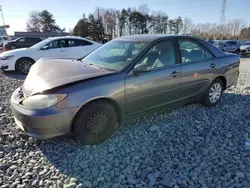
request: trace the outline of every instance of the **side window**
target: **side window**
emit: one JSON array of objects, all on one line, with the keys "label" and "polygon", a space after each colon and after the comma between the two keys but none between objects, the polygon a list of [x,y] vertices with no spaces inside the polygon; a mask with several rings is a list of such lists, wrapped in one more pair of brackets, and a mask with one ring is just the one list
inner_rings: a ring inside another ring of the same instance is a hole
[{"label": "side window", "polygon": [[49,49],[61,48],[68,47],[67,41],[65,40],[57,40],[53,41],[46,45],[47,47],[48,45]]},{"label": "side window", "polygon": [[26,38],[22,38],[17,41],[19,42],[26,42]]},{"label": "side window", "polygon": [[237,44],[234,40],[233,42],[232,40],[231,45],[236,45]]},{"label": "side window", "polygon": [[146,53],[141,59],[138,64],[145,64],[151,67],[151,69],[159,68],[167,66],[173,65],[176,63],[175,58],[175,52],[174,45],[172,40],[165,40],[167,41],[163,41],[159,42],[150,48]]},{"label": "side window", "polygon": [[188,40],[182,39],[184,40],[178,40],[180,48],[181,56],[182,63],[185,63],[195,61],[203,60],[214,57],[212,53],[209,50],[202,46],[198,43],[194,41]]},{"label": "side window", "polygon": [[26,41],[31,43],[36,42],[36,38],[27,38]]},{"label": "side window", "polygon": [[69,47],[74,47],[81,46],[92,45],[92,43],[84,40],[74,39],[70,39],[68,40],[69,44]]}]

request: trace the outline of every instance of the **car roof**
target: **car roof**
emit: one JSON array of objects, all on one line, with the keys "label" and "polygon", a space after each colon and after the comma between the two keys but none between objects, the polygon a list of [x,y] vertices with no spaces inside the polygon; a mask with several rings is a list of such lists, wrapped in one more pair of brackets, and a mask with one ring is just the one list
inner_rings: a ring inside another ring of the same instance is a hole
[{"label": "car roof", "polygon": [[68,38],[73,39],[82,39],[89,40],[87,39],[82,37],[74,36],[60,36],[58,37],[49,37],[49,39],[64,39]]},{"label": "car roof", "polygon": [[114,40],[119,40],[136,41],[142,41],[147,42],[145,41],[149,42],[160,39],[167,38],[183,38],[198,39],[198,38],[190,36],[184,35],[178,35],[162,34],[142,34],[138,35],[133,35],[123,36],[116,39]]}]

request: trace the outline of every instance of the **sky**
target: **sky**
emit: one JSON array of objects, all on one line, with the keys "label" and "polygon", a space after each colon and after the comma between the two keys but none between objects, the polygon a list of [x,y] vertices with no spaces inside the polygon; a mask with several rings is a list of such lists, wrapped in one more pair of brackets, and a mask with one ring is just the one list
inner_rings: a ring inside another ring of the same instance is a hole
[{"label": "sky", "polygon": [[[9,35],[13,35],[15,31],[25,31],[26,27],[26,23],[29,17],[29,13],[32,11],[39,11],[46,9],[53,14],[57,24],[62,28],[66,28],[67,32],[74,27],[77,22],[81,17],[84,12],[87,15],[95,10],[96,7],[111,8],[121,10],[122,8],[133,7],[137,8],[142,4],[146,4],[151,11],[163,11],[171,18],[175,18],[178,16],[187,17],[192,19],[194,23],[200,23],[213,22],[218,23],[220,19],[220,13],[222,4],[222,0],[0,0],[0,4],[2,7],[5,23],[11,26],[7,31]],[[250,26],[250,0],[227,0],[227,4],[225,14],[225,20],[240,19],[244,19]],[[0,24],[2,25],[2,21],[0,18]]]}]

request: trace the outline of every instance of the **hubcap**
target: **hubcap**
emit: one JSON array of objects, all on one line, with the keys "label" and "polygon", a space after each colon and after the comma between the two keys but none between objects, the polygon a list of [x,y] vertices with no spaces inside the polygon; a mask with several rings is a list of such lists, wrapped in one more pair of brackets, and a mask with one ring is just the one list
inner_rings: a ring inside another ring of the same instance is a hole
[{"label": "hubcap", "polygon": [[209,99],[211,103],[214,103],[218,101],[221,95],[221,91],[222,91],[221,85],[219,83],[215,83],[211,88],[209,94]]},{"label": "hubcap", "polygon": [[33,63],[28,60],[24,60],[19,63],[19,68],[22,73],[28,73],[32,65],[32,64]]},{"label": "hubcap", "polygon": [[88,120],[86,126],[87,131],[90,133],[94,134],[99,135],[106,131],[108,127],[108,118],[105,114],[101,113],[95,113],[97,114],[93,114]]}]

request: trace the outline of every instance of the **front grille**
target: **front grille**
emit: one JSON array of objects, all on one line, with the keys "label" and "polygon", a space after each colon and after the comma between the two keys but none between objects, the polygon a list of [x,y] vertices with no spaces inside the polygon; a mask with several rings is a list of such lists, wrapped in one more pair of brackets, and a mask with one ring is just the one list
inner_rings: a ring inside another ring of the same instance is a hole
[{"label": "front grille", "polygon": [[23,92],[23,95],[25,99],[29,97],[29,95],[27,93]]}]

